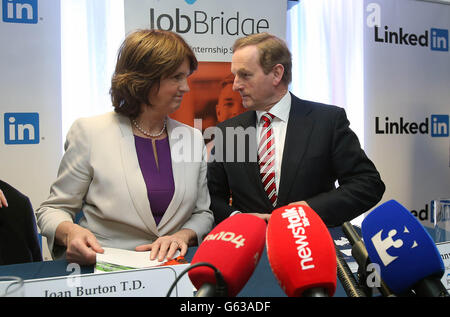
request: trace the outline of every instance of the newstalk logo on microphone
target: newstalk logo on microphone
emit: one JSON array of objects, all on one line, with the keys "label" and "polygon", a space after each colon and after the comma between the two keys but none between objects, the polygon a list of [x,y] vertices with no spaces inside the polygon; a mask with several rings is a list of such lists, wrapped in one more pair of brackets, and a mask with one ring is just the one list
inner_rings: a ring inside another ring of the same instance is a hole
[{"label": "newstalk logo on microphone", "polygon": [[298,255],[300,259],[301,267],[302,270],[306,270],[314,268],[312,253],[311,249],[308,246],[308,239],[305,228],[311,226],[303,208],[299,206],[287,209],[283,212],[282,217],[288,219],[289,225],[286,227],[291,230],[293,237],[296,239],[295,242],[297,246]]}]

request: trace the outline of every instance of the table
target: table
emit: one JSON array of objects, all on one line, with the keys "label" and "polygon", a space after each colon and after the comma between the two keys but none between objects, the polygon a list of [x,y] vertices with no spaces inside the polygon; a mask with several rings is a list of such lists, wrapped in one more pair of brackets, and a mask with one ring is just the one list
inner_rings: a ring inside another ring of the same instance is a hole
[{"label": "table", "polygon": [[[238,295],[240,297],[285,297],[286,295],[281,288],[272,272],[267,256],[267,252],[265,247],[261,258],[252,276]],[[20,277],[25,280],[52,277],[66,276],[72,273],[72,270],[67,270],[69,263],[65,260],[57,260],[53,261],[48,261],[29,263],[0,266],[0,275],[5,276],[11,275]],[[346,293],[339,280],[337,280],[337,288],[334,297],[346,297]],[[81,266],[81,274],[88,274],[94,272],[94,265],[90,266]],[[185,258],[190,262],[195,254],[197,247],[190,247]],[[339,241],[339,236],[343,235],[340,229],[330,230],[335,241]],[[347,247],[341,243],[337,244],[341,249]]]}]

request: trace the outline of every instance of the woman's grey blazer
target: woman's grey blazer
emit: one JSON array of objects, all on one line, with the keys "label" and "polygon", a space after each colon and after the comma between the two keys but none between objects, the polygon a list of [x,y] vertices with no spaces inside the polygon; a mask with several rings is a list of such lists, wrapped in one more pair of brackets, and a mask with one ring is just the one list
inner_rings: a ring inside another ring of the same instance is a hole
[{"label": "woman's grey blazer", "polygon": [[113,247],[134,250],[136,246],[149,243],[164,235],[172,234],[183,228],[189,228],[196,232],[199,243],[212,228],[214,220],[213,215],[209,208],[210,200],[206,178],[206,150],[201,132],[191,127],[169,118],[167,124],[175,189],[172,200],[159,224],[155,223],[148,198],[146,185],[139,164],[131,124],[129,118],[113,112],[97,116],[79,119],[74,122],[68,133],[65,145],[65,152],[60,165],[56,181],[51,187],[49,198],[43,202],[36,212],[37,222],[42,234],[47,238],[49,248],[55,257],[60,256],[64,250],[54,245],[55,232],[58,225],[64,221],[73,221],[78,212],[83,211],[84,215],[78,223],[92,232],[103,247]]}]

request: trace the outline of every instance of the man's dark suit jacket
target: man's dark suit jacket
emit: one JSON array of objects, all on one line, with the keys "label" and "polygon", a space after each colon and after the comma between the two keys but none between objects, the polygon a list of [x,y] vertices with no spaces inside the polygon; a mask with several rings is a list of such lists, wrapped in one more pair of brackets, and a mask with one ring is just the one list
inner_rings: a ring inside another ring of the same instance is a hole
[{"label": "man's dark suit jacket", "polygon": [[[248,137],[244,148],[236,142],[231,148],[227,139],[226,128],[241,127],[245,129],[256,126],[256,111],[249,111],[218,124],[224,138],[224,142],[216,142],[211,154],[212,160],[222,150],[224,159],[229,151],[233,150],[237,160],[237,151],[248,151],[245,162],[209,161],[208,166],[208,185],[211,197],[211,209],[214,213],[216,224],[228,217],[233,211],[268,213],[277,208],[298,201],[306,201],[314,211],[318,213],[327,226],[337,226],[356,217],[368,210],[380,201],[385,189],[384,185],[377,170],[361,148],[357,136],[350,128],[344,109],[337,107],[302,100],[292,95],[292,100],[283,154],[277,204],[275,209],[271,204],[262,186],[258,163],[253,159],[256,155],[256,148],[248,142],[257,143],[253,136]],[[335,188],[335,180],[339,180],[339,188]],[[229,202],[230,191],[232,195],[232,207]]]},{"label": "man's dark suit jacket", "polygon": [[42,261],[42,255],[38,238],[33,209],[28,197],[24,195],[7,183],[0,181],[0,188],[3,192],[8,203],[8,207],[3,206],[0,210],[0,265],[13,264],[31,262]]}]

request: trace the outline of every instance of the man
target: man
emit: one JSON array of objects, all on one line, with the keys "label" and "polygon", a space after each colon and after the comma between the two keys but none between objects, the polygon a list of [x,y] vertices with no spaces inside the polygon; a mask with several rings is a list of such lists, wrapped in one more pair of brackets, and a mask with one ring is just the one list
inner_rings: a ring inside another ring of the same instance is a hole
[{"label": "man", "polygon": [[[283,41],[267,33],[261,33],[238,39],[234,45],[231,70],[235,77],[233,88],[241,94],[246,112],[218,125],[223,142],[215,142],[215,148],[212,153],[213,157],[208,166],[208,185],[211,197],[211,209],[214,213],[216,224],[237,212],[252,213],[268,221],[272,210],[293,203],[308,205],[316,212],[328,226],[337,226],[356,217],[374,206],[382,197],[385,187],[374,165],[361,148],[357,137],[350,128],[345,112],[342,108],[301,100],[287,90],[291,79],[291,54]],[[244,146],[235,140],[243,130],[246,134]],[[239,151],[245,152],[243,161]],[[253,129],[256,133],[246,133]],[[230,135],[230,129],[236,133]],[[336,180],[340,185],[335,187]]]}]

